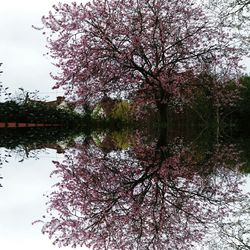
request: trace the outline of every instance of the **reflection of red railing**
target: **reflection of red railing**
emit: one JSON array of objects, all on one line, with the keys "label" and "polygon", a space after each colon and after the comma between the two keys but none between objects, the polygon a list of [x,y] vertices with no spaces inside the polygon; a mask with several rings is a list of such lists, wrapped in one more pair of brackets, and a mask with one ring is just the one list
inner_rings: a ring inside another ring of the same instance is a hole
[{"label": "reflection of red railing", "polygon": [[15,128],[32,127],[55,127],[62,126],[62,124],[50,124],[34,123],[27,123],[11,122],[0,122],[0,128]]}]

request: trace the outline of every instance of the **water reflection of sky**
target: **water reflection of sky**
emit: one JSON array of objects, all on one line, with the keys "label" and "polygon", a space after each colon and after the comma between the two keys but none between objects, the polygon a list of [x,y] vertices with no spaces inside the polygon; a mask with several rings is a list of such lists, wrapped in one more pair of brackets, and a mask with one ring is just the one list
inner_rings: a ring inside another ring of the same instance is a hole
[{"label": "water reflection of sky", "polygon": [[[54,150],[46,150],[46,152],[42,151],[37,155],[39,159],[27,159],[23,162],[19,162],[21,157],[15,156],[8,159],[9,163],[3,164],[0,171],[0,175],[4,177],[0,182],[3,186],[0,190],[1,203],[0,208],[0,239],[1,249],[7,250],[20,249],[35,249],[39,250],[41,249],[54,250],[59,248],[52,245],[52,242],[47,235],[41,235],[41,224],[32,225],[32,222],[40,218],[45,214],[47,198],[43,195],[51,193],[51,186],[58,180],[49,177],[55,166],[52,162],[54,160],[62,160],[63,156],[56,154]],[[250,192],[250,177],[246,177],[245,191]],[[70,247],[62,248],[63,250],[71,249]],[[202,249],[198,247],[197,249]]]},{"label": "water reflection of sky", "polygon": [[[1,171],[1,176],[5,177],[0,181],[3,186],[0,190],[0,197],[1,201],[0,208],[0,241],[1,249],[8,250],[18,249],[23,250],[35,249],[38,250],[51,250],[58,249],[58,247],[52,245],[52,243],[47,236],[41,234],[41,225],[39,224],[32,225],[31,223],[41,217],[45,212],[46,206],[45,208],[46,199],[43,195],[51,191],[51,186],[55,183],[55,179],[49,178],[51,172],[54,166],[51,160],[56,160],[60,159],[60,155],[57,155],[54,150],[48,150],[46,153],[42,152],[39,156],[40,160],[28,159],[23,162],[17,162],[21,159],[14,157],[10,159],[8,164],[3,164]],[[70,247],[61,249],[71,249]]]}]

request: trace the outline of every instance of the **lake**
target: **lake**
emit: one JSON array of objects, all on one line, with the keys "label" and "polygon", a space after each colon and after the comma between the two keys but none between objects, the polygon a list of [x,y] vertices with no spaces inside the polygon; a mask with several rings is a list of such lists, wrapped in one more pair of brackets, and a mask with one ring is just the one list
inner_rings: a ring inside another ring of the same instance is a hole
[{"label": "lake", "polygon": [[1,200],[0,211],[0,237],[1,247],[6,250],[18,249],[57,249],[63,245],[65,249],[94,247],[98,249],[221,249],[238,249],[249,249],[250,235],[249,211],[250,207],[249,199],[250,183],[249,175],[250,169],[250,137],[239,133],[231,134],[226,131],[219,135],[212,129],[202,127],[194,128],[180,127],[170,130],[166,128],[149,128],[133,129],[125,128],[115,131],[93,131],[89,134],[80,133],[59,138],[57,133],[64,133],[55,129],[5,129],[1,131],[0,144],[1,148],[0,191]]}]

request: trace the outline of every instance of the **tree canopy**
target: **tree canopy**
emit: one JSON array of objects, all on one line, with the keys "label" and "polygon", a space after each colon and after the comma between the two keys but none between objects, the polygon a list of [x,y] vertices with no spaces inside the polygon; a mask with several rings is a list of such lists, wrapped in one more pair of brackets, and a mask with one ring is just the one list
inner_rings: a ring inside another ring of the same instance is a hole
[{"label": "tree canopy", "polygon": [[[229,78],[236,78],[241,69],[239,64],[244,50],[237,47],[234,35],[224,29],[195,1],[179,0],[175,1],[155,0],[96,0],[83,4],[57,4],[47,16],[42,19],[45,27],[49,30],[48,39],[48,47],[51,55],[56,61],[56,65],[61,72],[53,77],[56,81],[55,88],[63,87],[67,94],[71,94],[72,98],[80,103],[95,102],[106,95],[114,95],[126,98],[137,95],[139,104],[147,102],[153,102],[159,110],[171,102],[177,106],[190,101],[196,88],[202,88],[205,83],[197,80],[202,76],[208,74],[215,76],[214,86],[227,85]],[[218,92],[217,88],[211,88],[214,93]]]}]

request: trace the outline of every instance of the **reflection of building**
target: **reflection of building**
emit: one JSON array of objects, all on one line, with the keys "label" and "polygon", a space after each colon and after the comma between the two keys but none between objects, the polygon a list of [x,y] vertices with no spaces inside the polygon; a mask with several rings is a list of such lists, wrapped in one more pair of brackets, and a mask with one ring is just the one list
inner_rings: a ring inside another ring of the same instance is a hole
[{"label": "reflection of building", "polygon": [[92,134],[92,139],[95,145],[102,150],[102,152],[106,153],[110,153],[111,151],[118,150],[118,148],[114,141],[110,135],[105,135],[104,138],[97,137],[99,136],[97,135],[94,137]]},{"label": "reflection of building", "polygon": [[63,142],[59,142],[57,143],[50,143],[46,144],[46,143],[39,146],[36,145],[36,146],[27,147],[26,150],[27,157],[29,153],[29,152],[33,150],[44,149],[49,149],[56,150],[57,155],[58,154],[62,154],[65,153],[66,149],[73,147],[74,147],[75,143],[74,142],[68,143]]},{"label": "reflection of building", "polygon": [[48,149],[52,149],[56,150],[57,154],[61,154],[65,153],[66,146],[65,146],[58,144],[44,144],[43,147]]}]

